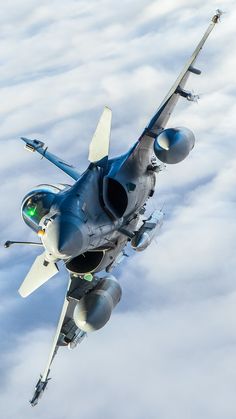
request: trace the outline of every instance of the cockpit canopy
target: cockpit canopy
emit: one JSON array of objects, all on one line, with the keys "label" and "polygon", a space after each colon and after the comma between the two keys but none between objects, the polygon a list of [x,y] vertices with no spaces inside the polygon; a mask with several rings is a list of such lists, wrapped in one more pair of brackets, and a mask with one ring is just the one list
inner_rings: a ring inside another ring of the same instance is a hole
[{"label": "cockpit canopy", "polygon": [[38,186],[24,197],[22,204],[22,215],[23,219],[27,225],[35,231],[38,231],[40,222],[43,217],[49,212],[57,194],[63,190],[67,189],[70,185],[49,185],[43,184]]}]

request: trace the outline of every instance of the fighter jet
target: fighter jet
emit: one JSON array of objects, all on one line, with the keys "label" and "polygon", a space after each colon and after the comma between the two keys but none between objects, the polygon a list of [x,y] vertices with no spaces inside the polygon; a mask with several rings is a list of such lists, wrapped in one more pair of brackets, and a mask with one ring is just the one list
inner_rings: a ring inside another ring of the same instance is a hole
[{"label": "fighter jet", "polygon": [[68,175],[73,180],[73,184],[45,184],[37,186],[24,197],[21,209],[23,220],[39,237],[37,242],[20,242],[6,241],[5,248],[15,243],[39,246],[44,250],[36,259],[19,289],[20,296],[27,297],[58,273],[58,264],[63,263],[69,274],[68,286],[50,354],[44,371],[36,384],[35,391],[30,403],[35,406],[48,384],[51,366],[59,347],[64,346],[72,349],[83,340],[86,335],[103,327],[108,321],[113,310],[120,300],[122,292],[120,284],[111,272],[124,257],[126,247],[129,243],[136,252],[142,251],[149,246],[163,222],[163,211],[156,210],[151,214],[145,216],[146,202],[154,195],[156,176],[164,164],[176,164],[185,159],[194,147],[195,137],[190,129],[183,127],[165,127],[179,98],[182,97],[194,102],[198,97],[184,88],[190,74],[200,75],[201,71],[195,67],[196,60],[207,38],[220,18],[222,12],[217,10],[202,38],[155,114],[135,144],[124,154],[116,158],[109,158],[109,148],[112,111],[105,106],[89,147],[88,166],[84,173],[80,173],[75,167],[51,153],[42,141],[22,137],[27,150],[38,153]]}]

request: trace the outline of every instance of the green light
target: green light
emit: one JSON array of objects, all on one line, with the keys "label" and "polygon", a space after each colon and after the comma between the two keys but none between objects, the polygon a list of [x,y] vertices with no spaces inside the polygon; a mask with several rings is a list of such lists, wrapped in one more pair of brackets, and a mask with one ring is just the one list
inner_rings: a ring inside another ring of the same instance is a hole
[{"label": "green light", "polygon": [[93,279],[93,275],[90,273],[86,273],[84,276],[84,280],[89,281],[87,282],[91,282]]},{"label": "green light", "polygon": [[36,212],[36,208],[37,207],[28,209],[27,214],[30,216],[34,216]]}]

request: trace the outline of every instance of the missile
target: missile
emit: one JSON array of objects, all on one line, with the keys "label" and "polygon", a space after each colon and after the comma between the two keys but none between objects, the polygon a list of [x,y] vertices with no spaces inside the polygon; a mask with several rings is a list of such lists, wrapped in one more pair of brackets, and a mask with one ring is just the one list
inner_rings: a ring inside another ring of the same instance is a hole
[{"label": "missile", "polygon": [[72,349],[76,348],[77,345],[80,344],[85,337],[86,336],[86,332],[83,331],[78,329],[73,338],[69,343],[68,345],[68,349],[72,350]]},{"label": "missile", "polygon": [[108,275],[102,278],[96,287],[83,297],[77,304],[75,308],[73,316],[75,323],[79,329],[85,332],[89,332],[97,330],[103,327],[107,323],[110,318],[112,312],[115,307],[120,300],[122,292],[121,287],[113,275]]},{"label": "missile", "polygon": [[50,379],[49,377],[50,369],[47,374],[46,378],[43,382],[41,374],[40,377],[35,387],[35,391],[33,396],[31,400],[30,401],[31,406],[33,407],[37,405],[39,400],[42,396],[42,395],[45,390],[48,383]]},{"label": "missile", "polygon": [[157,232],[162,225],[163,223],[163,219],[164,215],[162,211],[158,210],[155,210],[148,219],[147,219],[131,241],[131,245],[134,250],[138,251],[142,251],[146,249],[150,244],[157,233]]}]

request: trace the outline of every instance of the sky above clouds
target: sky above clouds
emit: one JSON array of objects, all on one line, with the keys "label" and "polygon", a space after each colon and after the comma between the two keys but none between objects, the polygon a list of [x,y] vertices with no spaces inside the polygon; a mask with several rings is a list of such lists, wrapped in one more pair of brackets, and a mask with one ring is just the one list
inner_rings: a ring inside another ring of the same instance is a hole
[{"label": "sky above clouds", "polygon": [[37,379],[45,364],[65,291],[67,279],[65,270],[26,300],[21,299],[17,290],[38,252],[34,249],[23,248],[1,249],[0,316],[1,338],[0,361],[0,411],[4,419],[16,417],[28,419],[102,419],[107,418],[118,419],[235,419],[236,355],[236,262],[235,255],[236,229],[235,215],[236,193],[236,121],[235,54],[236,18],[235,1],[172,0],[163,1],[125,0],[119,3],[108,0],[95,1],[71,0],[43,1],[29,0],[10,0],[1,4],[0,23],[0,107],[1,243],[8,239],[35,239],[34,235],[24,224],[19,215],[22,197],[38,183],[70,183],[68,177],[38,156],[26,152],[18,137],[27,136],[45,141],[50,150],[76,165],[81,171],[86,168],[89,143],[104,105],[113,109],[113,122],[111,152],[113,156],[126,151],[138,137],[152,116],[206,29],[215,10],[219,7],[226,12],[208,40],[197,63],[203,74],[189,78],[188,87],[201,95],[198,105],[180,100],[168,126],[186,126],[194,131],[197,143],[190,156],[182,163],[167,168],[158,175],[156,193],[148,210],[164,206],[166,215],[163,227],[155,242],[143,253],[136,255],[129,249],[130,258],[114,272],[121,281],[123,297],[106,328],[88,337],[75,351],[60,350],[53,366],[52,379],[39,405],[33,411],[28,403]]}]

